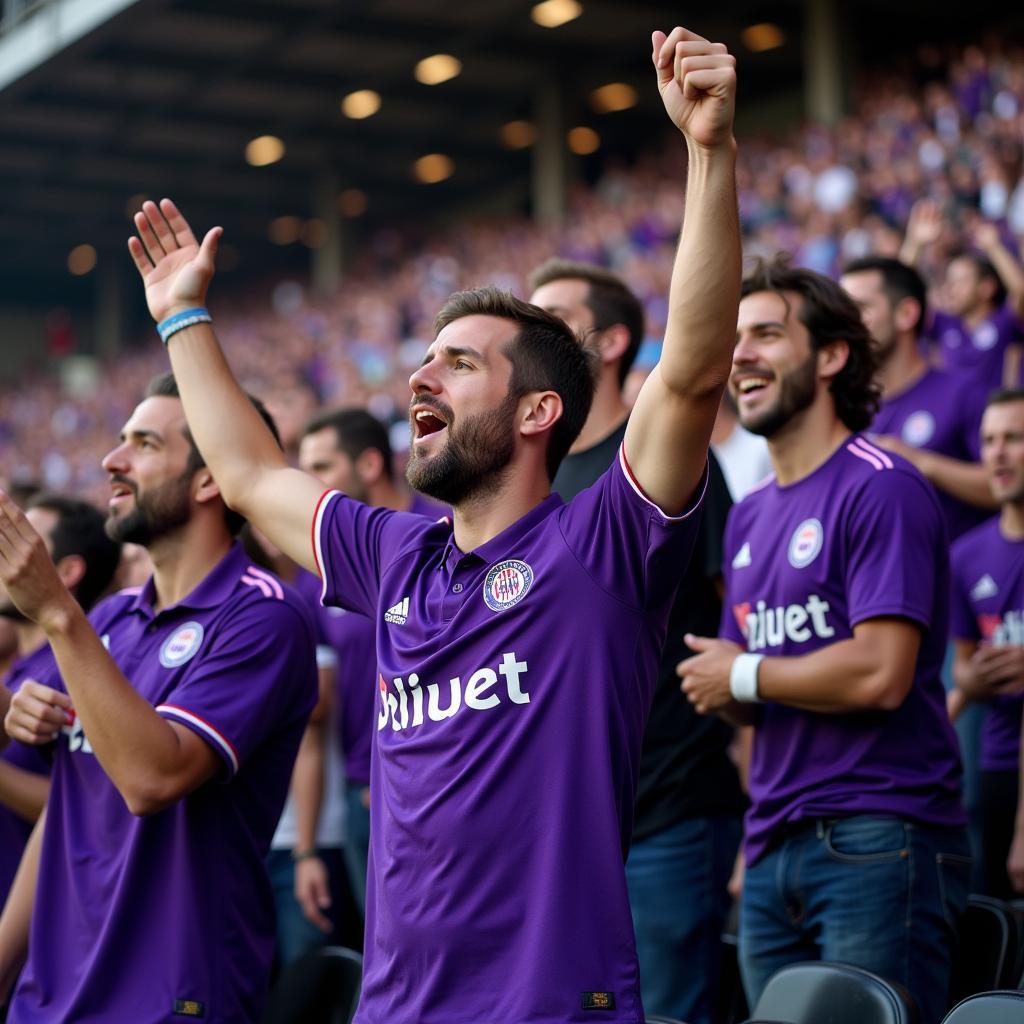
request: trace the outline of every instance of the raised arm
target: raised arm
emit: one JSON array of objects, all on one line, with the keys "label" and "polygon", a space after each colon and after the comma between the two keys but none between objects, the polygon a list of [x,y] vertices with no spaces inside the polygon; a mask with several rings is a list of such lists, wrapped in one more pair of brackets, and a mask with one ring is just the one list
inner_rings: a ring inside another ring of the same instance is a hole
[{"label": "raised arm", "polygon": [[[317,571],[310,541],[310,529],[323,486],[312,477],[290,467],[268,428],[236,381],[209,323],[199,321],[173,334],[168,340],[170,359],[185,410],[189,428],[228,505],[246,517],[290,557],[312,571]],[[164,198],[159,205],[147,201],[134,220],[139,235],[128,240],[129,250],[144,282],[149,311],[158,323],[187,310],[205,309],[207,288],[214,272],[214,259],[222,228],[210,228],[200,247],[188,223],[170,200]]]},{"label": "raised arm", "polygon": [[686,510],[703,471],[711,432],[731,365],[741,281],[741,250],[735,178],[736,147],[732,132],[736,83],[735,61],[723,44],[713,43],[685,29],[676,27],[669,36],[654,32],[652,56],[665,109],[686,140],[689,159],[684,220],[670,285],[668,318],[661,358],[642,388],[631,414],[624,442],[626,459],[640,487],[665,513],[678,514]]},{"label": "raised arm", "polygon": [[1024,268],[1011,251],[1003,243],[998,227],[990,222],[983,222],[975,229],[974,240],[992,265],[1006,289],[1009,303],[1018,318],[1024,318]]},{"label": "raised arm", "polygon": [[911,210],[907,225],[903,242],[899,252],[899,260],[911,266],[917,266],[924,249],[935,243],[941,237],[944,225],[942,212],[939,206],[933,200],[923,199],[915,203]]}]

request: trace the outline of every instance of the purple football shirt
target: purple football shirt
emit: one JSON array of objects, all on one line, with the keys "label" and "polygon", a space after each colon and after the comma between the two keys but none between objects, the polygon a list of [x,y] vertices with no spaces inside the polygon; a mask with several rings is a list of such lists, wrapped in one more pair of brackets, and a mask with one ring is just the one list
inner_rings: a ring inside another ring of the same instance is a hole
[{"label": "purple football shirt", "polygon": [[[912,447],[924,449],[965,462],[978,462],[980,455],[980,424],[986,401],[985,395],[948,372],[931,368],[904,392],[884,399],[870,429],[871,434],[895,436]],[[944,514],[949,538],[955,539],[991,516],[993,512],[969,505],[936,488],[939,502]]]},{"label": "purple football shirt", "polygon": [[[995,646],[1024,645],[1024,540],[1008,540],[1003,536],[997,516],[960,538],[951,551],[952,585],[951,624],[953,637]],[[1024,695],[999,695],[990,700],[982,728],[980,760],[981,769],[989,771],[1017,771],[1020,758],[1021,717],[1024,710]]]},{"label": "purple football shirt", "polygon": [[166,809],[147,817],[134,817],[95,756],[78,720],[64,729],[57,743],[27,962],[15,993],[8,1020],[13,1024],[40,1024],[66,1020],[145,1024],[198,1017],[213,1021],[250,1021],[259,1018],[274,950],[274,903],[264,861],[285,798],[295,754],[317,692],[314,627],[303,599],[250,561],[237,543],[205,579],[181,603],[152,614],[153,584],[109,597],[91,612],[90,620],[123,673],[162,716],[192,730],[211,746],[223,763],[220,775]]},{"label": "purple football shirt", "polygon": [[642,735],[653,691],[670,603],[697,531],[698,515],[668,519],[640,494],[621,457],[596,484],[565,504],[554,494],[471,554],[456,549],[450,524],[365,506],[332,491],[323,497],[313,527],[326,602],[373,616],[377,628],[378,698],[371,775],[371,837],[367,897],[364,978],[357,1024],[520,1022],[551,1024],[597,1019],[633,1024],[643,1020],[634,938],[623,868],[632,822]]},{"label": "purple football shirt", "polygon": [[[0,900],[5,901],[21,859],[24,848],[34,825],[5,806],[0,805]],[[33,652],[17,659],[11,666],[2,683],[13,693],[17,691],[25,681],[31,680],[51,686],[55,686],[56,664],[48,644],[44,644]],[[51,765],[48,747],[29,746],[11,739],[0,755],[0,760],[22,770],[49,776]]]},{"label": "purple football shirt", "polygon": [[959,825],[965,821],[960,798],[960,765],[955,736],[947,716],[940,674],[947,642],[948,602],[948,555],[943,520],[933,488],[905,461],[853,435],[814,473],[782,488],[773,479],[732,508],[726,531],[724,570],[727,590],[720,635],[766,656],[800,656],[853,636],[853,626],[868,619],[895,615],[916,622],[924,631],[913,684],[903,704],[895,711],[820,715],[770,701],[758,706],[749,785],[751,805],[747,815],[745,845],[748,864],[762,856],[775,833],[787,824],[810,818],[874,814],[938,825]]},{"label": "purple football shirt", "polygon": [[1008,346],[1021,339],[1023,324],[1009,305],[1003,305],[971,331],[960,318],[937,310],[931,314],[928,332],[941,351],[946,369],[952,372],[959,381],[981,387],[984,394],[1004,386],[1004,365]]}]

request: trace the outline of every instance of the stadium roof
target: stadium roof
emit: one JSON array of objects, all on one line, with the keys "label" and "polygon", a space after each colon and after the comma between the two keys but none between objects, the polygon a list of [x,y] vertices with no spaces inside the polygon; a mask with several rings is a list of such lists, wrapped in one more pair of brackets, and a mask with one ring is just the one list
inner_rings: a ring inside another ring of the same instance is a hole
[{"label": "stadium roof", "polygon": [[[173,195],[198,224],[225,223],[229,239],[248,257],[269,264],[288,255],[268,241],[269,222],[286,215],[303,223],[314,216],[316,189],[358,190],[366,196],[368,220],[423,219],[483,204],[497,196],[524,209],[529,191],[530,150],[508,150],[499,139],[502,124],[532,118],[538,93],[559,86],[568,126],[586,125],[600,132],[603,151],[635,147],[638,137],[665,130],[647,58],[650,27],[668,27],[681,16],[678,3],[583,0],[583,15],[554,30],[533,23],[529,0],[135,0],[6,0],[9,10],[30,10],[0,41],[0,302],[71,288],[67,253],[84,243],[122,259],[131,197]],[[743,55],[743,94],[752,97],[800,89],[800,0],[736,0],[692,15],[709,36],[723,39]],[[594,88],[612,82],[637,87],[639,104],[626,113],[597,113],[589,96]],[[462,62],[462,74],[440,85],[423,85],[413,77],[415,63],[434,53],[452,54]],[[739,42],[742,27],[765,20],[781,26],[787,45],[754,55]],[[437,185],[420,184],[411,174],[415,160],[433,152],[454,160],[455,174]],[[284,159],[267,166],[251,167],[245,157],[247,142],[263,135],[277,136],[285,145]],[[350,91],[370,89],[380,94],[380,112],[360,121],[343,116],[339,103]],[[870,0],[857,8],[887,13],[892,30],[891,4]],[[911,14],[931,8],[916,1],[899,5]]]}]

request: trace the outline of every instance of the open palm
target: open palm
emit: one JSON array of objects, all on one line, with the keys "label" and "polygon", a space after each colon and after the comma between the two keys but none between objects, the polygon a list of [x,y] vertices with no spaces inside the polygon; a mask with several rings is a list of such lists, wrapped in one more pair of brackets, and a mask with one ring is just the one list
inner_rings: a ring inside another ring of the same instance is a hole
[{"label": "open palm", "polygon": [[213,273],[217,244],[223,229],[216,227],[209,230],[200,246],[186,220],[171,200],[165,199],[158,205],[148,200],[134,218],[138,235],[129,239],[128,247],[145,286],[147,304],[151,314],[158,322],[178,311],[204,304],[207,289]]}]

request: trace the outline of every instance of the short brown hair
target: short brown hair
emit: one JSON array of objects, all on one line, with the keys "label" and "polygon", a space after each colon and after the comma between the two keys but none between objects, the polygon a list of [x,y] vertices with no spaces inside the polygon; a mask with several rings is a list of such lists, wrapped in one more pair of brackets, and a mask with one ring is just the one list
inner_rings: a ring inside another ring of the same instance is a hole
[{"label": "short brown hair", "polygon": [[620,386],[624,382],[634,362],[644,336],[644,309],[639,299],[619,276],[604,268],[591,264],[552,257],[532,272],[528,282],[531,292],[550,282],[558,280],[582,280],[589,286],[585,302],[593,316],[595,329],[603,330],[617,324],[625,325],[629,338],[629,343],[620,360],[618,368]]},{"label": "short brown hair", "polygon": [[847,362],[832,381],[830,387],[838,417],[852,431],[862,431],[871,424],[879,408],[882,391],[875,379],[878,363],[876,346],[862,319],[860,311],[849,295],[832,279],[810,270],[791,267],[787,257],[779,255],[773,260],[759,260],[752,273],[743,280],[742,298],[758,292],[773,292],[789,305],[783,292],[797,293],[803,300],[798,319],[809,332],[813,352],[818,351],[833,341],[842,340],[848,344]]},{"label": "short brown hair", "polygon": [[512,364],[509,392],[517,397],[532,391],[552,390],[560,396],[564,413],[552,429],[547,451],[546,466],[549,478],[553,480],[559,466],[584,425],[590,410],[596,383],[594,358],[563,320],[541,308],[518,299],[509,292],[491,286],[453,293],[435,318],[435,337],[449,324],[466,316],[479,315],[497,317],[513,321],[519,330],[502,351]]}]

